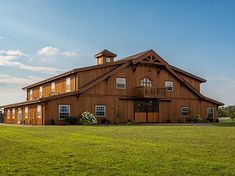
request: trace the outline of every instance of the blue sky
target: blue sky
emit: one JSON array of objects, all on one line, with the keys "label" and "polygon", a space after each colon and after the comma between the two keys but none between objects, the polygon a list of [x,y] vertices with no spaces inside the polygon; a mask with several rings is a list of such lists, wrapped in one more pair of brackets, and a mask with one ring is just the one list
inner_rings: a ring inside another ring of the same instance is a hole
[{"label": "blue sky", "polygon": [[208,96],[224,102],[226,105],[235,104],[235,51],[235,2],[227,0],[222,1],[212,0],[180,0],[176,1],[172,0],[153,1],[147,0],[98,0],[75,1],[59,0],[0,0],[0,104],[12,103],[25,100],[25,92],[20,89],[26,85],[54,75],[73,68],[87,66],[95,64],[94,54],[106,48],[115,53],[121,58],[148,49],[153,49],[171,64],[186,70],[207,79],[207,83],[202,85],[202,92]]}]

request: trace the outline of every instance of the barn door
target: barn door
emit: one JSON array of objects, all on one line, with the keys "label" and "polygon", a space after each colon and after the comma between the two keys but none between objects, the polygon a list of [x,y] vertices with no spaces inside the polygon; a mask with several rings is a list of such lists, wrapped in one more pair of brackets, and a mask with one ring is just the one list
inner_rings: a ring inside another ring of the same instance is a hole
[{"label": "barn door", "polygon": [[153,122],[158,122],[159,108],[159,102],[156,100],[142,100],[140,101],[135,101],[134,105],[135,113],[135,121],[138,122],[150,122],[155,123]]}]

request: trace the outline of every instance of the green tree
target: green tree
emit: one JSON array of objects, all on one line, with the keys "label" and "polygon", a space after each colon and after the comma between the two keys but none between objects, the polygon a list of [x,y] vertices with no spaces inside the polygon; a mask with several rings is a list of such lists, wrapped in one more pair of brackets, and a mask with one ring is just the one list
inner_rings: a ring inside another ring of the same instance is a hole
[{"label": "green tree", "polygon": [[232,120],[232,122],[235,118],[235,112],[231,112],[230,117]]}]

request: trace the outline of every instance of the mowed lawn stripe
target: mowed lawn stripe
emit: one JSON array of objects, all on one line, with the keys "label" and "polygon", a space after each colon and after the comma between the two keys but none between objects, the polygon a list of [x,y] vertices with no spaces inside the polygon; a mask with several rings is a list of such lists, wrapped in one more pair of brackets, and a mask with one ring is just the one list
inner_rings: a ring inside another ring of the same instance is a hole
[{"label": "mowed lawn stripe", "polygon": [[0,175],[235,175],[235,127],[201,126],[103,126],[6,126],[2,125],[0,129],[1,134],[0,139]]}]

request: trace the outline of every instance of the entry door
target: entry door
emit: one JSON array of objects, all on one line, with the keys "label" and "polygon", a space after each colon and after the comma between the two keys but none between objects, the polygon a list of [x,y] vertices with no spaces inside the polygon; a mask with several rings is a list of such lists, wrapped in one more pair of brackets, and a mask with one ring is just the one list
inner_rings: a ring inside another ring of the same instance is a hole
[{"label": "entry door", "polygon": [[135,108],[134,106],[135,112],[135,121],[138,122],[158,122],[159,106],[159,102],[156,100],[142,100],[140,101],[135,101]]},{"label": "entry door", "polygon": [[18,108],[18,124],[21,124],[22,120],[22,112],[21,108]]}]

